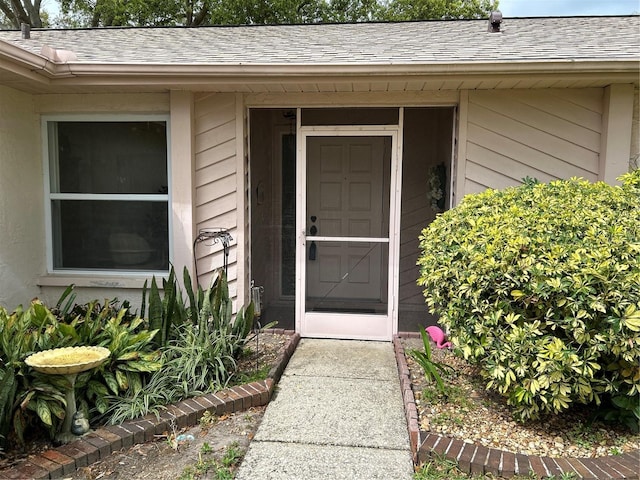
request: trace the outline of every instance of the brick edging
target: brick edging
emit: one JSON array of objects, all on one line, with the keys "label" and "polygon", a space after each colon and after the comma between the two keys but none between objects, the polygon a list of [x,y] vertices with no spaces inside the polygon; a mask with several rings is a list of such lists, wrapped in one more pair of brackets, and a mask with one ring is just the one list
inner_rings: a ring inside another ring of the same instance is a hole
[{"label": "brick edging", "polygon": [[268,329],[265,333],[283,334],[288,336],[284,351],[279,355],[266,380],[236,386],[200,396],[190,398],[169,406],[158,415],[152,414],[116,425],[100,427],[75,441],[28,457],[25,461],[13,467],[0,471],[0,479],[53,479],[73,474],[78,468],[85,467],[122,449],[140,443],[144,443],[155,439],[174,426],[178,429],[195,425],[207,411],[218,415],[240,411],[253,407],[266,405],[270,400],[274,389],[299,342],[300,335],[290,330],[278,329]]},{"label": "brick edging", "polygon": [[508,477],[533,473],[539,478],[562,475],[564,473],[573,473],[578,479],[593,480],[608,480],[639,479],[640,450],[618,455],[593,458],[545,457],[517,454],[466,442],[446,436],[425,431],[419,429],[417,410],[404,349],[400,338],[416,338],[412,331],[408,336],[403,333],[394,336],[393,344],[398,370],[413,459],[416,464],[427,461],[435,455],[442,456],[458,463],[460,470],[470,474],[490,474]]},{"label": "brick edging", "polygon": [[420,434],[417,409],[413,392],[409,369],[406,361],[404,348],[397,334],[393,339],[393,345],[398,371],[400,384],[408,430],[412,456],[414,463],[418,464],[418,447],[420,438]]}]

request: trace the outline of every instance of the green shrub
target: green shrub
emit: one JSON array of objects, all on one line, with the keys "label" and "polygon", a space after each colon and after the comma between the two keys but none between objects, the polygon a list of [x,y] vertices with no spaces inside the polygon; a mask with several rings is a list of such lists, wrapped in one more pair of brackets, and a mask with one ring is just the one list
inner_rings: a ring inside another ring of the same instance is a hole
[{"label": "green shrub", "polygon": [[[0,446],[12,441],[20,445],[24,443],[25,433],[45,427],[53,439],[65,417],[65,391],[70,386],[64,376],[40,374],[23,363],[27,356],[38,351],[70,346],[83,345],[104,346],[112,352],[110,358],[99,367],[78,375],[76,383],[76,397],[78,407],[93,415],[94,419],[108,409],[110,399],[131,395],[142,390],[148,376],[163,365],[159,362],[160,353],[150,344],[156,332],[145,330],[143,320],[120,307],[116,301],[108,301],[102,306],[96,301],[83,305],[74,305],[71,286],[62,296],[56,307],[50,309],[36,299],[25,309],[19,306],[12,314],[0,307]],[[70,301],[61,306],[68,296]],[[118,397],[109,397],[110,392]]]},{"label": "green shrub", "polygon": [[[189,315],[184,301],[182,297],[182,292],[175,275],[175,271],[172,265],[167,279],[162,278],[162,288],[163,294],[161,299],[160,291],[157,285],[155,276],[152,277],[151,285],[149,290],[148,307],[148,313],[146,316],[149,330],[157,330],[158,334],[154,338],[154,344],[159,348],[165,347],[169,341],[176,335],[175,327],[185,321]],[[143,287],[141,309],[143,318],[146,314],[147,298],[147,284],[146,280]],[[185,275],[188,275],[188,271],[185,266]]]},{"label": "green shrub", "polygon": [[[233,319],[232,314],[232,302],[230,298],[225,272],[220,271],[211,285],[206,291],[199,288],[197,296],[200,300],[194,306],[192,315],[196,323],[186,322],[179,326],[176,339],[170,342],[165,349],[167,360],[163,375],[173,378],[173,382],[181,391],[181,398],[224,387],[236,369],[236,360],[245,345],[253,323],[253,303],[246,308],[241,307]],[[190,298],[195,298],[195,294],[189,293]]]},{"label": "green shrub", "polygon": [[[147,321],[131,312],[127,301],[107,300],[101,305],[97,300],[82,305],[76,304],[72,286],[66,289],[55,307],[50,309],[36,299],[25,310],[21,307],[11,314],[0,306],[0,449],[11,440],[23,445],[25,432],[45,426],[53,439],[64,419],[65,392],[69,382],[61,375],[45,375],[34,371],[23,362],[33,352],[68,346],[85,345],[103,346],[110,350],[111,356],[101,366],[78,375],[76,382],[77,407],[90,415],[93,422],[97,420],[114,423],[159,410],[162,406],[200,392],[222,388],[235,372],[236,360],[248,341],[254,318],[253,303],[232,315],[232,304],[225,275],[221,272],[210,287],[193,292],[189,275],[185,268],[184,278],[191,306],[187,309],[172,268],[169,279],[163,281],[164,295],[161,299],[154,278],[149,298],[149,313],[151,318]],[[162,335],[160,349],[154,341],[158,334]]]},{"label": "green shrub", "polygon": [[11,314],[0,306],[0,445],[5,446],[9,441],[23,445],[25,431],[36,425],[43,425],[48,429],[52,437],[64,417],[65,391],[66,383],[63,377],[58,376],[52,377],[34,371],[24,363],[24,359],[33,352],[71,344],[58,329],[56,317],[40,302],[35,300],[25,309],[19,307]]},{"label": "green shrub", "polygon": [[[163,369],[153,374],[145,388],[123,398],[112,397],[113,403],[107,413],[108,423],[116,423],[142,415],[157,412],[161,406],[195,395],[224,388],[235,372],[237,359],[243,348],[250,339],[249,335],[253,324],[254,312],[252,302],[247,308],[242,307],[233,317],[226,275],[220,270],[212,283],[205,291],[199,287],[195,293],[191,287],[191,279],[185,267],[183,278],[190,304],[190,308],[180,307],[181,311],[187,312],[188,321],[173,322],[171,330],[172,334],[163,348]],[[173,291],[180,292],[176,281],[172,281]],[[179,292],[176,297],[182,298]]]},{"label": "green shrub", "polygon": [[548,412],[557,413],[568,408],[571,403],[599,403],[603,399],[633,415],[636,427],[640,411],[640,170],[623,176],[624,185],[620,187],[574,179],[543,184],[530,180],[520,187],[466,196],[459,206],[439,216],[421,235],[420,278],[427,304],[449,330],[456,351],[480,367],[489,387],[505,395],[517,418],[524,420]]},{"label": "green shrub", "polygon": [[109,349],[112,355],[98,368],[79,374],[76,383],[78,406],[92,414],[95,419],[105,413],[111,402],[118,398],[133,395],[142,390],[151,373],[161,369],[160,353],[153,341],[158,334],[158,330],[148,330],[145,320],[132,313],[128,301],[107,300],[102,304],[95,300],[85,304],[80,304],[61,306],[68,294],[73,300],[72,286],[65,292],[53,310],[59,317],[58,329],[75,345],[88,345],[101,346]]}]

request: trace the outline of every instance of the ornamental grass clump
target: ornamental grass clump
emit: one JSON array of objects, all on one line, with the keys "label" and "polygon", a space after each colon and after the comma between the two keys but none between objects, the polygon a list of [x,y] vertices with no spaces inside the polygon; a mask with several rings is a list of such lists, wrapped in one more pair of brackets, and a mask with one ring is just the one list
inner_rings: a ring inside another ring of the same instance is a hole
[{"label": "ornamental grass clump", "polygon": [[640,169],[621,177],[622,187],[574,179],[543,184],[527,178],[521,187],[466,196],[460,205],[441,215],[422,232],[419,283],[423,288],[427,304],[449,330],[456,352],[478,366],[489,388],[500,392],[514,408],[514,416],[521,420],[536,418],[545,413],[559,413],[574,404],[603,403],[612,409],[609,414],[636,428],[640,417]]}]

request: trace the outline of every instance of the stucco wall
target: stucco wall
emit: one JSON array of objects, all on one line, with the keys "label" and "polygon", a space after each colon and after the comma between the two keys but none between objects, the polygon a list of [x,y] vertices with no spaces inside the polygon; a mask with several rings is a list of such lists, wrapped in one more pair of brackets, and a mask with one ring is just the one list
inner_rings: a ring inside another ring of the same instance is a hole
[{"label": "stucco wall", "polygon": [[0,263],[0,305],[12,310],[19,304],[25,304],[38,294],[37,279],[44,269],[44,231],[42,163],[40,151],[40,133],[38,117],[35,112],[32,96],[0,85]]}]

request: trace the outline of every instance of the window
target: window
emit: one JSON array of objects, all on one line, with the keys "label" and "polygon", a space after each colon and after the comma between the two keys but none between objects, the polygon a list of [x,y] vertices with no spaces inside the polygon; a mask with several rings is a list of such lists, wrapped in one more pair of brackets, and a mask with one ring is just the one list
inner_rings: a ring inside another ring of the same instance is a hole
[{"label": "window", "polygon": [[53,271],[168,271],[169,262],[168,127],[167,117],[146,117],[127,120],[46,119],[45,126],[48,148],[48,174],[47,197],[49,265]]},{"label": "window", "polygon": [[337,108],[305,108],[301,110],[301,126],[308,126],[349,125],[398,125],[399,121],[399,109],[394,107],[362,107],[358,108],[348,107],[339,107]]},{"label": "window", "polygon": [[282,157],[281,204],[281,257],[282,261],[281,274],[281,290],[283,295],[295,296],[295,265],[296,243],[295,233],[296,209],[296,134],[284,134],[281,138]]}]

